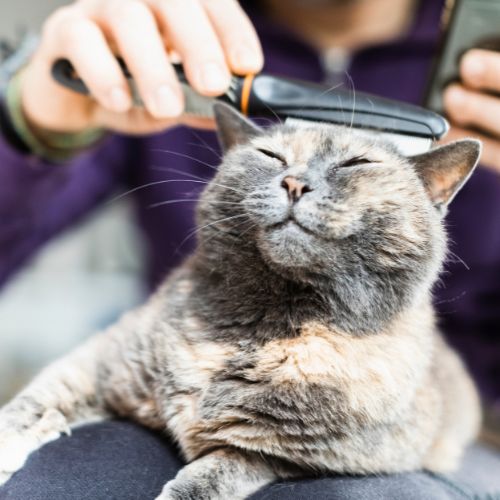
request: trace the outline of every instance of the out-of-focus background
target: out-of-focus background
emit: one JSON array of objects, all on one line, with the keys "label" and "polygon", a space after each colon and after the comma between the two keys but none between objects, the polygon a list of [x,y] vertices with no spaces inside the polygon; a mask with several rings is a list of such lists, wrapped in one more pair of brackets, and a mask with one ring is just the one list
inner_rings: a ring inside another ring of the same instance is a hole
[{"label": "out-of-focus background", "polygon": [[[71,229],[49,244],[0,291],[0,405],[28,381],[39,370],[51,360],[68,351],[83,339],[112,322],[123,312],[142,301],[145,295],[142,276],[144,270],[142,249],[129,200],[125,197],[93,213],[76,228]],[[27,31],[38,31],[43,21],[52,10],[68,2],[61,0],[0,0],[0,39],[15,43]]]},{"label": "out-of-focus background", "polygon": [[38,29],[41,23],[53,9],[70,2],[63,0],[2,0],[0,3],[0,38],[8,37],[10,38],[16,36],[19,32],[26,28]]}]

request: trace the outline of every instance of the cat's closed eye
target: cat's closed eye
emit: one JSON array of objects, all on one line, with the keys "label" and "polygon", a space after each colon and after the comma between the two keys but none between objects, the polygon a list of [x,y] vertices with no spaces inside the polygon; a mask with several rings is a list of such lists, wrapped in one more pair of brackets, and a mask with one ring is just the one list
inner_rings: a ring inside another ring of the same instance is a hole
[{"label": "cat's closed eye", "polygon": [[349,167],[361,165],[371,163],[378,163],[378,162],[362,156],[358,156],[342,162],[336,166],[339,168]]},{"label": "cat's closed eye", "polygon": [[279,161],[285,166],[287,165],[286,159],[281,155],[278,153],[262,148],[258,148],[257,151],[268,157]]}]

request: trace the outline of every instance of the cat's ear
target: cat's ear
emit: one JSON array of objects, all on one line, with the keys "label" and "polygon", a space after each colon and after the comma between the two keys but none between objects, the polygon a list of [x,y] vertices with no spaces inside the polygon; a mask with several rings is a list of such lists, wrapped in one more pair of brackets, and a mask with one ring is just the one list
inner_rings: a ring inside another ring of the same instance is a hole
[{"label": "cat's ear", "polygon": [[237,145],[242,144],[261,133],[261,129],[255,125],[236,110],[228,105],[223,103],[216,103],[213,107],[219,140],[224,152]]},{"label": "cat's ear", "polygon": [[422,181],[430,199],[437,208],[443,211],[466,182],[476,167],[481,153],[481,143],[473,139],[464,139],[431,150],[423,154],[418,155],[408,158],[413,164]]}]

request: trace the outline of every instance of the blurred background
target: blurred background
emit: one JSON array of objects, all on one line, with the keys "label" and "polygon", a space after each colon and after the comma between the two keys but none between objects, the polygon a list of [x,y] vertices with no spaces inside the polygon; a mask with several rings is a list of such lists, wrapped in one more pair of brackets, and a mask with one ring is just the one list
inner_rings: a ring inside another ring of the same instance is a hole
[{"label": "blurred background", "polygon": [[14,2],[11,0],[3,0],[0,4],[0,38],[14,39],[22,31],[28,29],[38,29],[43,19],[55,8],[69,2],[62,0],[17,0]]},{"label": "blurred background", "polygon": [[[141,246],[129,201],[125,197],[100,209],[88,217],[79,226],[68,231],[52,241],[0,291],[0,405],[29,380],[37,371],[51,360],[66,352],[84,338],[112,322],[125,310],[142,301],[145,294],[142,284],[144,270]],[[15,0],[0,0],[0,40],[15,43],[28,31],[38,31],[42,22],[53,9],[68,2],[61,0]]]}]

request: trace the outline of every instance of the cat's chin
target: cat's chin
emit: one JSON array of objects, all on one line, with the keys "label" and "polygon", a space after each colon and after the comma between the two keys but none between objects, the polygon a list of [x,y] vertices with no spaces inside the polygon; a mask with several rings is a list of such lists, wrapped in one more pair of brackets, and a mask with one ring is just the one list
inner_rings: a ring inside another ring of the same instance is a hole
[{"label": "cat's chin", "polygon": [[259,246],[266,259],[272,261],[275,265],[286,268],[303,268],[308,266],[317,259],[315,248],[317,248],[317,236],[309,230],[303,227],[294,221],[291,220],[275,225],[262,231],[259,240]]}]

